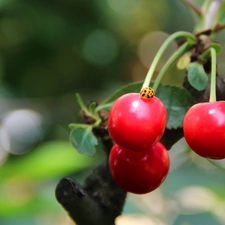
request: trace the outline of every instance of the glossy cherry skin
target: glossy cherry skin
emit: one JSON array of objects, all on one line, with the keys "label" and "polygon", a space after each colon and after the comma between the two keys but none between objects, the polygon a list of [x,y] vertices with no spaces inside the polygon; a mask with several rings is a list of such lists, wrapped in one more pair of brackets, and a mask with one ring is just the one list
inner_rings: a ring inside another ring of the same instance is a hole
[{"label": "glossy cherry skin", "polygon": [[108,128],[110,135],[114,142],[123,147],[131,150],[135,150],[139,151],[145,149],[150,146],[154,145],[161,137],[165,129],[167,116],[166,108],[165,107],[161,100],[156,97],[153,97],[149,99],[145,99],[141,97],[139,93],[130,93],[122,96],[117,99],[112,106],[110,112],[108,122]]},{"label": "glossy cherry skin", "polygon": [[221,159],[225,158],[225,101],[219,101],[215,102],[211,102],[201,103],[196,104],[189,109],[184,118],[183,124],[184,136],[186,140],[191,149],[199,155],[206,158],[217,159]]},{"label": "glossy cherry skin", "polygon": [[167,151],[163,144],[159,142],[153,146],[141,151],[132,151],[121,147],[116,144],[112,147],[110,154],[109,161],[110,170],[113,177],[117,184],[122,188],[129,192],[137,194],[145,194],[154,190],[164,181],[168,173],[170,164],[170,159]]}]

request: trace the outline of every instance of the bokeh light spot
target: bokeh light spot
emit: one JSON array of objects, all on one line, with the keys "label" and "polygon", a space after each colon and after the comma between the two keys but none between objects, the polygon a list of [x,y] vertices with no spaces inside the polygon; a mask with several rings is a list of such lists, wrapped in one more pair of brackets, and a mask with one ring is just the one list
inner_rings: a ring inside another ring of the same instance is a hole
[{"label": "bokeh light spot", "polygon": [[195,213],[203,211],[207,211],[214,207],[217,203],[217,199],[216,196],[211,190],[201,186],[188,186],[182,189],[178,192],[177,193],[178,201],[181,208],[182,206],[182,211],[188,213]]},{"label": "bokeh light spot", "polygon": [[2,128],[1,126],[0,129],[0,165],[3,164],[3,163],[7,157],[8,154],[6,150],[5,152],[4,144],[5,145],[9,144],[8,139],[6,134]]},{"label": "bokeh light spot", "polygon": [[9,113],[5,116],[2,122],[2,127],[1,138],[2,144],[4,149],[10,153],[15,154],[22,154],[29,150],[36,142],[40,140],[43,134],[42,126],[43,120],[42,116],[39,113],[32,110],[24,109],[20,109],[22,110],[16,110]]}]

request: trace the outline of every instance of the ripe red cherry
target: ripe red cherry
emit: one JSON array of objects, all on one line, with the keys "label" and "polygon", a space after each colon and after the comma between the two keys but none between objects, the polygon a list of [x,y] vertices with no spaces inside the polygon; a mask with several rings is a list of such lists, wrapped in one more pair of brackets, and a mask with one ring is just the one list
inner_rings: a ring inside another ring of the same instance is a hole
[{"label": "ripe red cherry", "polygon": [[189,109],[184,118],[183,124],[184,136],[187,142],[191,149],[199,155],[206,158],[217,159],[221,159],[225,158],[225,101],[217,101],[219,102],[214,102],[200,103],[196,104]]},{"label": "ripe red cherry", "polygon": [[116,144],[112,147],[109,158],[109,164],[111,173],[114,179],[119,186],[129,192],[140,194],[144,194],[152,191],[156,189],[165,179],[168,173],[170,162],[169,156],[167,151],[163,144],[159,142],[153,146],[141,151],[132,151],[121,147]]},{"label": "ripe red cherry", "polygon": [[117,99],[112,106],[110,111],[108,123],[108,128],[111,138],[119,145],[125,148],[132,150],[142,150],[151,146],[158,142],[162,135],[165,129],[167,116],[166,109],[164,105],[161,100],[154,96],[149,98],[142,97],[139,93],[130,93],[122,96]]}]

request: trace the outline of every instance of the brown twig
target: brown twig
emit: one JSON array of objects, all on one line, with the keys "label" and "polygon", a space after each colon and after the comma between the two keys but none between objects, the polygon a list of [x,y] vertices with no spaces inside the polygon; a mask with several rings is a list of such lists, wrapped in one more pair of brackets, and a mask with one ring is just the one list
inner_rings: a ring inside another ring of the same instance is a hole
[{"label": "brown twig", "polygon": [[201,16],[202,14],[202,10],[197,6],[190,0],[184,0],[185,3],[196,12],[197,15]]},{"label": "brown twig", "polygon": [[216,32],[218,32],[225,29],[225,24],[218,23],[215,27],[213,31]]}]

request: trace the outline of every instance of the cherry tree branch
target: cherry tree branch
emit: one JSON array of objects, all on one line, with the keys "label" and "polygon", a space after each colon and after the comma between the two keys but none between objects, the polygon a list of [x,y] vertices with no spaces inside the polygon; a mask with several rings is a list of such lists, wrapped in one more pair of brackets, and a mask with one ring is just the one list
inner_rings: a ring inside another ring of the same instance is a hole
[{"label": "cherry tree branch", "polygon": [[202,10],[197,6],[190,0],[184,0],[185,3],[196,12],[197,15],[201,16],[202,14]]},{"label": "cherry tree branch", "polygon": [[218,32],[225,29],[225,24],[218,23],[215,27],[213,31],[216,32]]},{"label": "cherry tree branch", "polygon": [[63,178],[59,183],[56,188],[55,194],[58,201],[64,208],[68,213],[74,222],[78,225],[114,225],[115,218],[121,214],[125,200],[126,196],[126,191],[120,188],[115,182],[110,172],[108,162],[108,156],[111,149],[113,143],[110,137],[109,137],[107,129],[103,127],[99,127],[94,130],[95,135],[99,137],[103,144],[106,155],[106,159],[104,163],[94,170],[92,174],[86,178],[85,183],[83,187],[77,182],[69,178]]}]

